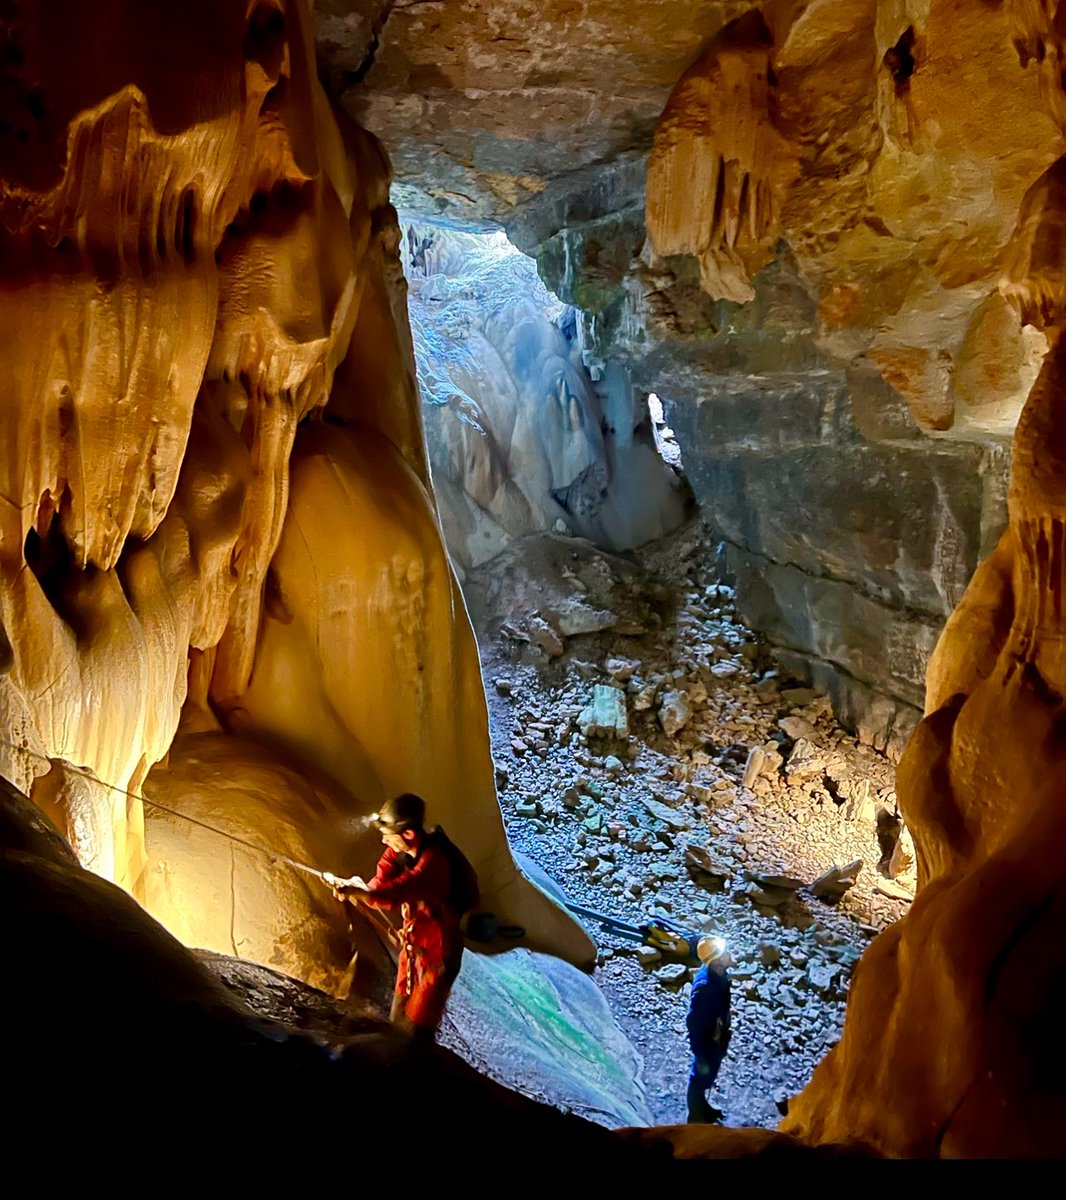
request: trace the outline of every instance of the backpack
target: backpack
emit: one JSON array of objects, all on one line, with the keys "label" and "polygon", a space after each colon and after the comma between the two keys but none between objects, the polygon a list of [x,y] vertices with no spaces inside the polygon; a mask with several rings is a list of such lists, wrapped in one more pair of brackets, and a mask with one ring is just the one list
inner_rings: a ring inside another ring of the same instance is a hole
[{"label": "backpack", "polygon": [[442,829],[438,827],[436,837],[449,862],[451,881],[450,903],[460,916],[476,908],[480,900],[480,892],[477,874],[469,861],[460,849],[448,837]]}]

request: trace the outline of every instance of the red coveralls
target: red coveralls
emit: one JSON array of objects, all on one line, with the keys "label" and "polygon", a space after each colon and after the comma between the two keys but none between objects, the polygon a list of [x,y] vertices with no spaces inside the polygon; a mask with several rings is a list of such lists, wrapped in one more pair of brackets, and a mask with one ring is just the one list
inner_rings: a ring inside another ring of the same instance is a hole
[{"label": "red coveralls", "polygon": [[361,901],[375,908],[390,910],[400,907],[402,914],[401,948],[395,992],[397,997],[404,998],[403,1012],[416,1028],[434,1030],[438,1027],[451,986],[458,975],[463,949],[459,915],[452,904],[452,872],[447,855],[430,833],[424,837],[417,859],[412,862],[408,854],[386,849]]}]

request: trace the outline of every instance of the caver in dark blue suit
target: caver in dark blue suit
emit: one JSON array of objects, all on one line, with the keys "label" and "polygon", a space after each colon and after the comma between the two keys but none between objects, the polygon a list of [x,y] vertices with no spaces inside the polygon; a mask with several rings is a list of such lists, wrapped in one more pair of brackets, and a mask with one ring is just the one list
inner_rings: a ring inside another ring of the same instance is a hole
[{"label": "caver in dark blue suit", "polygon": [[687,1023],[689,1041],[693,1056],[687,1092],[688,1118],[689,1123],[707,1123],[721,1115],[707,1101],[706,1094],[713,1086],[727,1050],[731,1034],[730,1017],[730,982],[725,967],[711,964],[701,967],[693,981]]}]

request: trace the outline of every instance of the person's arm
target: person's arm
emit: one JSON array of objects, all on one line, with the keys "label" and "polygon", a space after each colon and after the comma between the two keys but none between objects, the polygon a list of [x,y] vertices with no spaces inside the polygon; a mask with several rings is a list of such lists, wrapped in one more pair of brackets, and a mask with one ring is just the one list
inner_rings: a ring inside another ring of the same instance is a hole
[{"label": "person's arm", "polygon": [[390,908],[405,902],[421,899],[440,899],[446,896],[450,880],[447,858],[437,849],[425,848],[413,866],[387,879],[379,879],[378,875],[369,883],[367,893],[361,898],[372,907]]},{"label": "person's arm", "polygon": [[385,850],[378,862],[374,876],[366,884],[367,890],[374,890],[397,878],[403,874],[406,869],[399,854],[390,848]]},{"label": "person's arm", "polygon": [[689,1036],[690,1045],[694,1049],[705,1041],[707,1036],[708,1002],[706,979],[701,979],[698,974],[692,985],[689,1008],[686,1017],[686,1024]]},{"label": "person's arm", "polygon": [[388,848],[379,860],[374,877],[369,882],[356,875],[350,879],[333,881],[331,885],[335,895],[341,901],[362,901],[367,895],[369,889],[395,877],[404,870],[394,851]]}]

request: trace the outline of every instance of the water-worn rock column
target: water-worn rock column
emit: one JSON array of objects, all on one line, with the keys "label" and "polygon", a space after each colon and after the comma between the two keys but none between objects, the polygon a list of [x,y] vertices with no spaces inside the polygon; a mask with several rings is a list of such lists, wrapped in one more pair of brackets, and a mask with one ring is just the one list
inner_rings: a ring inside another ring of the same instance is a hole
[{"label": "water-worn rock column", "polygon": [[[782,1129],[812,1143],[859,1142],[883,1154],[912,1156],[1056,1155],[1066,1104],[1061,1065],[1066,1048],[1058,1013],[1066,969],[1059,928],[1066,910],[1063,719],[1065,702],[1066,458],[1063,228],[1066,214],[1062,17],[1057,3],[953,4],[933,2],[918,12],[891,4],[767,6],[765,27],[728,30],[676,91],[659,131],[648,196],[649,229],[667,253],[684,247],[700,258],[704,287],[734,297],[770,251],[763,219],[746,223],[760,181],[774,177],[775,142],[741,137],[725,118],[740,67],[774,75],[770,99],[748,79],[751,118],[791,133],[801,170],[775,208],[801,277],[816,299],[816,337],[822,352],[848,360],[852,418],[866,441],[847,443],[825,400],[781,407],[779,443],[769,452],[766,425],[747,443],[730,428],[728,404],[715,406],[741,463],[723,454],[713,468],[741,490],[757,486],[759,454],[781,484],[781,505],[825,488],[843,519],[785,530],[764,492],[747,529],[720,492],[738,541],[782,548],[795,567],[817,563],[824,611],[829,579],[855,572],[856,555],[843,552],[850,534],[861,537],[866,587],[876,578],[877,539],[899,517],[907,462],[934,485],[913,489],[938,502],[916,512],[917,539],[897,525],[885,588],[946,601],[987,550],[929,660],[924,717],[906,746],[896,789],[917,850],[920,888],[908,915],[874,940],[853,975],[844,1036],[791,1107]],[[992,551],[979,488],[957,512],[966,472],[980,466],[975,450],[927,443],[920,455],[873,427],[850,372],[874,367],[924,433],[970,440],[997,434],[1042,359],[1014,432],[1007,528]],[[710,241],[697,203],[689,223],[675,210],[693,175],[686,164],[700,148],[738,162],[751,177],[747,188],[733,186],[735,172],[701,173],[718,181]],[[809,100],[831,64],[842,68],[835,91],[816,105]],[[871,637],[850,635],[846,608],[831,615],[857,650]],[[804,439],[824,447],[801,471]],[[818,417],[797,436],[795,409]],[[841,476],[835,468],[843,452],[855,461]],[[936,516],[956,508],[949,526]]]},{"label": "water-worn rock column", "polygon": [[[588,937],[516,869],[497,808],[475,641],[444,551],[428,475],[385,156],[376,140],[332,109],[318,82],[308,0],[192,0],[180,13],[125,0],[88,8],[50,0],[6,6],[0,28],[6,85],[0,98],[0,350],[9,389],[0,420],[0,769],[48,812],[91,866],[128,887],[191,943],[256,958],[327,986],[346,966],[347,920],[323,887],[294,882],[269,856],[275,850],[337,871],[368,864],[374,847],[357,837],[357,819],[401,787],[425,790],[431,820],[442,820],[483,873],[487,904],[528,930],[533,943],[586,963],[593,953]],[[262,848],[257,865],[220,835],[197,833],[142,801],[142,794]]]},{"label": "water-worn rock column", "polygon": [[1026,318],[1049,326],[1052,348],[1020,418],[1015,437],[1007,532],[975,576],[940,640],[930,665],[925,718],[909,744],[898,772],[898,795],[918,852],[920,890],[906,918],[875,939],[854,974],[844,1035],[794,1105],[783,1128],[815,1141],[860,1139],[887,1153],[905,1155],[994,1156],[1057,1154],[1066,1098],[1060,1066],[1066,1046],[1060,1015],[1066,960],[1060,933],[1066,910],[1066,879],[1060,849],[1066,837],[1066,811],[1061,802],[1066,766],[1062,732],[1066,692],[1066,421],[1062,410],[1066,371],[1061,232],[1066,211],[1066,162],[1058,163],[1035,185],[1023,208],[1008,287]]}]

